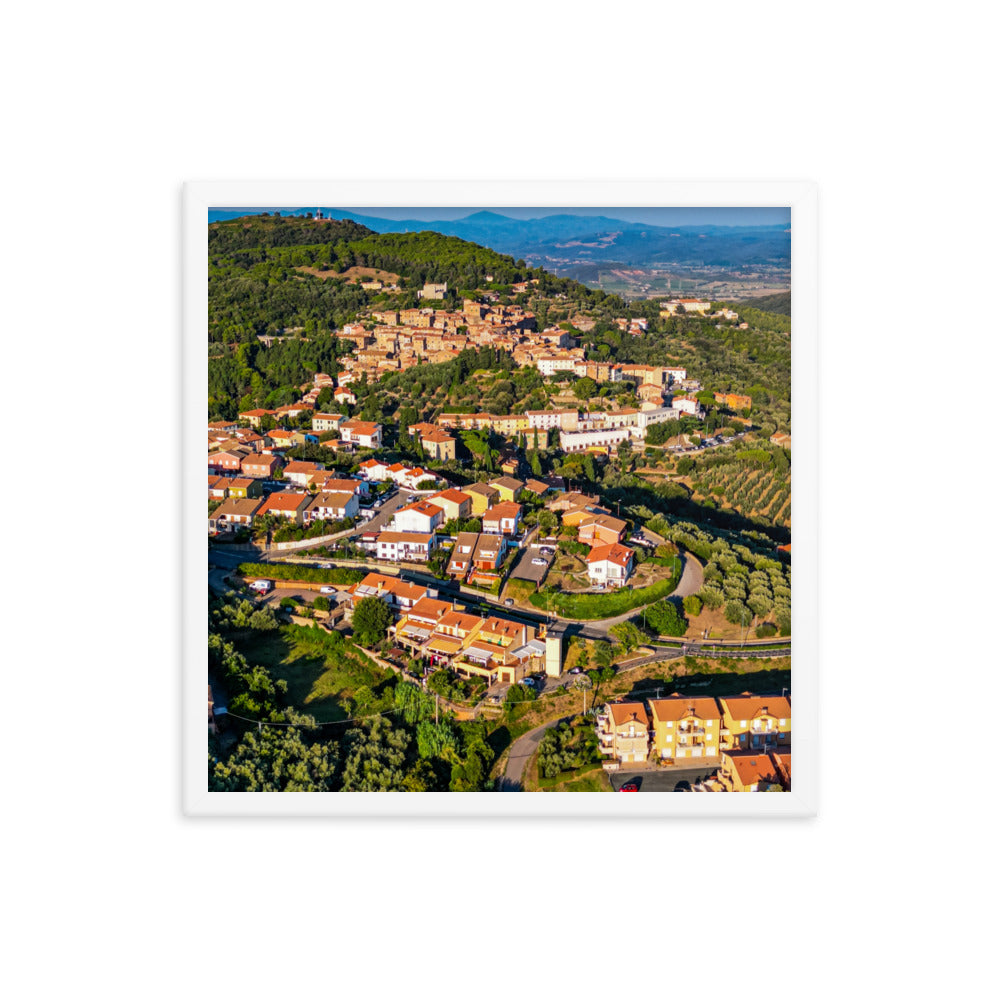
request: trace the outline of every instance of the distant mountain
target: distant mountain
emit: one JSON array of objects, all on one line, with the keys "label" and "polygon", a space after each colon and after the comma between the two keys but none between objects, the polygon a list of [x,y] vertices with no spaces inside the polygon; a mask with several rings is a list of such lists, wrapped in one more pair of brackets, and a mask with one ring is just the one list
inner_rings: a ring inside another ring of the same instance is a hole
[{"label": "distant mountain", "polygon": [[[651,268],[681,264],[720,267],[740,267],[764,264],[790,266],[790,232],[784,224],[742,227],[710,225],[667,227],[628,222],[610,217],[555,214],[532,219],[514,219],[493,211],[479,211],[457,220],[394,220],[357,214],[347,210],[322,207],[325,216],[352,221],[378,233],[432,231],[467,240],[553,270],[594,261]],[[312,214],[316,207],[297,209],[241,209],[210,210],[209,222],[269,211],[287,215]]]}]

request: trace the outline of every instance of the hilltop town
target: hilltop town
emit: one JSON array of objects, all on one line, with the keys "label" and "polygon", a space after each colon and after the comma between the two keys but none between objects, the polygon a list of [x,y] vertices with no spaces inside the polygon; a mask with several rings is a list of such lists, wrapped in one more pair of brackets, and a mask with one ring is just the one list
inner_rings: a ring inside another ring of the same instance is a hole
[{"label": "hilltop town", "polygon": [[[219,790],[257,787],[261,739],[290,739],[248,729],[255,720],[298,724],[296,752],[329,755],[329,790],[382,788],[476,790],[540,787],[553,779],[568,790],[651,790],[686,784],[698,791],[782,790],[790,783],[790,449],[786,318],[744,306],[677,297],[628,304],[469,244],[431,234],[371,236],[345,223],[315,218],[285,223],[254,220],[218,239],[232,243],[212,259],[221,290],[210,308],[209,518],[211,594],[209,718],[215,755],[211,772]],[[227,275],[264,271],[294,296],[310,296],[297,325],[251,322],[225,298]],[[510,745],[520,726],[536,721],[547,733],[527,776],[510,771]],[[365,779],[363,760],[387,754],[395,742],[401,751],[396,778]],[[327,666],[310,682],[289,665],[311,650]],[[323,295],[342,320],[332,327],[317,320],[315,301]],[[434,281],[426,263],[436,254],[455,263]],[[265,248],[247,249],[248,231],[257,233]],[[578,706],[570,724],[559,722],[569,702]],[[279,236],[304,242],[266,247]]]}]

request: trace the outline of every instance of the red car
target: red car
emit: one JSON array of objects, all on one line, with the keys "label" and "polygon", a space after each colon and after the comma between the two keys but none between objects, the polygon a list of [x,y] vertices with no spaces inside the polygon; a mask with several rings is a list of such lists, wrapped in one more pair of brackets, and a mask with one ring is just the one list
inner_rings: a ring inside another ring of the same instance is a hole
[{"label": "red car", "polygon": [[639,789],[637,784],[632,782],[624,783],[619,790],[621,792],[638,792]]}]

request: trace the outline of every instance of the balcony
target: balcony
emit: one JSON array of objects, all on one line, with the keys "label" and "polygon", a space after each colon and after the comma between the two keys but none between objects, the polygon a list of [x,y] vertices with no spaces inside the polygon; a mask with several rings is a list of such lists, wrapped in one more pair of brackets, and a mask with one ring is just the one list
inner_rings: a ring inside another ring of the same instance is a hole
[{"label": "balcony", "polygon": [[696,735],[703,736],[705,733],[705,728],[681,727],[676,731],[681,735]]}]

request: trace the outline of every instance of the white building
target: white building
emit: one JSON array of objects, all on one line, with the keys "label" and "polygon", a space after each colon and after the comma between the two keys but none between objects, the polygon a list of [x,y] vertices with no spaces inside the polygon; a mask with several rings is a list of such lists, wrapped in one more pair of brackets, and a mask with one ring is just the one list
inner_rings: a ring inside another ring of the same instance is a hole
[{"label": "white building", "polygon": [[395,513],[393,521],[393,530],[402,533],[407,532],[425,534],[433,532],[444,520],[444,511],[441,507],[424,500],[402,507]]},{"label": "white building", "polygon": [[567,453],[583,451],[589,448],[599,448],[616,447],[621,441],[630,439],[631,435],[629,428],[611,428],[572,432],[560,432],[560,448]]},{"label": "white building", "polygon": [[377,537],[375,546],[377,558],[395,561],[409,561],[426,562],[437,545],[437,537],[435,533],[395,532],[381,532]]}]

